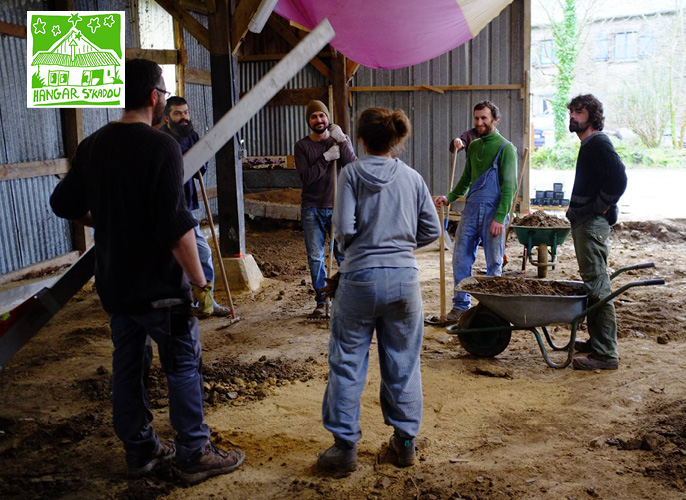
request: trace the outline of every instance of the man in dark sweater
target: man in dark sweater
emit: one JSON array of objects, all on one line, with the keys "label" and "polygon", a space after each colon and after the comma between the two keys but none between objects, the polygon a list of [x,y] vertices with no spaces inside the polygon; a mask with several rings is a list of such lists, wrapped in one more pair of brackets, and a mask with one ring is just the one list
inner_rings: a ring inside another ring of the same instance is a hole
[{"label": "man in dark sweater", "polygon": [[[325,285],[326,272],[325,261],[325,240],[331,229],[333,209],[333,186],[334,178],[344,166],[357,159],[348,136],[344,134],[339,126],[330,123],[329,109],[320,101],[312,100],[306,108],[306,117],[311,133],[296,143],[294,152],[296,168],[303,185],[302,194],[301,214],[312,285],[316,293],[316,308],[308,317],[313,319],[325,317],[325,299],[321,290]],[[343,257],[334,243],[334,254],[338,263],[342,262]],[[337,172],[332,168],[336,159],[340,159]]]},{"label": "man in dark sweater", "polygon": [[[187,209],[182,189],[183,161],[179,145],[169,136],[152,128],[162,117],[167,93],[160,66],[150,61],[138,59],[126,61],[126,106],[120,121],[106,125],[84,140],[79,146],[68,173],[55,189],[50,200],[53,211],[61,217],[80,221],[95,228],[96,285],[103,307],[109,315],[114,350],[112,360],[113,428],[125,447],[128,476],[143,477],[161,463],[174,460],[180,476],[186,482],[195,483],[214,475],[232,472],[244,462],[243,450],[222,451],[210,442],[210,429],[204,421],[201,351],[197,319],[191,313],[191,297],[200,305],[194,310],[198,314],[208,314],[212,307],[211,285],[206,282],[198,256],[194,232],[196,221]],[[157,343],[160,360],[167,377],[170,419],[176,434],[175,441],[161,441],[151,424],[152,416],[148,404],[146,372],[146,340],[149,336]]]},{"label": "man in dark sweater", "polygon": [[[194,129],[190,116],[187,102],[184,98],[177,96],[171,96],[167,101],[164,112],[164,124],[160,129],[173,137],[179,143],[183,155],[199,140],[199,135]],[[206,280],[214,286],[215,275],[211,249],[202,232],[197,221],[194,230],[200,260]],[[207,167],[205,164],[196,175],[184,184],[184,195],[189,211],[194,211],[200,209],[197,190],[194,179],[205,174]],[[212,316],[231,316],[230,310],[214,301]]]},{"label": "man in dark sweater", "polygon": [[[462,280],[472,275],[472,266],[475,260],[479,243],[483,243],[488,276],[500,276],[502,272],[506,227],[509,222],[509,212],[516,189],[517,155],[515,147],[498,132],[496,127],[500,117],[500,112],[496,105],[489,101],[481,101],[474,106],[474,122],[479,138],[471,142],[467,151],[467,160],[463,174],[452,191],[447,196],[438,196],[435,200],[436,207],[447,206],[462,196],[468,195],[455,236],[453,251],[453,274],[455,287]],[[455,322],[469,309],[471,302],[470,294],[454,291],[453,306],[447,317],[448,322]]]},{"label": "man in dark sweater", "polygon": [[[575,180],[567,216],[571,223],[575,251],[581,275],[591,303],[597,302],[611,293],[610,280],[607,270],[607,261],[610,249],[609,240],[612,225],[617,221],[618,213],[617,203],[626,188],[627,182],[625,168],[607,135],[601,132],[604,126],[603,104],[596,98],[590,94],[576,96],[567,106],[570,114],[569,130],[577,134],[581,142],[576,168]],[[587,316],[588,329],[590,337],[588,341],[575,341],[576,350],[588,355],[575,356],[572,367],[581,370],[614,370],[618,368],[617,331],[615,309],[611,301]]]}]

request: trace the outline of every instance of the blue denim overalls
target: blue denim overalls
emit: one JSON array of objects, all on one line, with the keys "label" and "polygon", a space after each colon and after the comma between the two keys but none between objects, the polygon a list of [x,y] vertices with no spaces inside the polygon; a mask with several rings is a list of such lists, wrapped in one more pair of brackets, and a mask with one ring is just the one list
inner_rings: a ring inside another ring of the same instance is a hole
[{"label": "blue denim overalls", "polygon": [[[500,185],[498,177],[498,162],[502,151],[509,141],[504,141],[498,151],[492,166],[473,183],[467,195],[466,202],[456,234],[453,255],[453,271],[455,287],[463,279],[471,276],[479,242],[483,242],[488,276],[500,276],[502,272],[502,266],[505,242],[505,230],[497,236],[492,236],[490,232],[490,226],[500,202],[501,194]],[[470,306],[470,295],[462,292],[454,292],[453,307],[459,310],[467,310]],[[509,214],[504,220],[504,229],[509,224]]]}]

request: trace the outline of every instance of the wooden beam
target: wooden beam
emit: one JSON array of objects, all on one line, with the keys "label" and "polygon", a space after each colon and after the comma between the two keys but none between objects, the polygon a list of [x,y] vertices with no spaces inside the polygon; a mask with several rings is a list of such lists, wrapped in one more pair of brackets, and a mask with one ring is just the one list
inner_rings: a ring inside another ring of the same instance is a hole
[{"label": "wooden beam", "polygon": [[[287,56],[287,53],[268,53],[266,54],[246,54],[236,55],[238,62],[248,62],[271,61],[280,60]],[[327,59],[331,57],[330,52],[323,51],[316,55],[319,59]]]},{"label": "wooden beam", "polygon": [[[245,227],[242,185],[242,170],[237,153],[239,148],[235,134],[224,143],[215,154],[216,162],[218,213],[217,221],[219,224],[221,257],[240,257],[246,253],[245,238]],[[216,12],[208,17],[210,32],[210,52],[213,118],[216,123],[231,110],[238,99],[237,78],[237,65],[231,51],[229,0],[215,0]]]},{"label": "wooden beam", "polygon": [[175,67],[176,87],[176,96],[185,97],[185,67],[187,63],[187,54],[185,49],[184,32],[182,25],[175,19],[173,22],[175,48],[178,52],[178,62]]},{"label": "wooden beam", "polygon": [[346,64],[346,68],[347,82],[349,83],[352,78],[360,67],[360,64],[348,59]]},{"label": "wooden beam", "polygon": [[231,43],[234,56],[240,47],[248,32],[248,26],[252,18],[256,13],[261,2],[261,0],[241,0],[238,4],[234,13],[231,17]]},{"label": "wooden beam", "polygon": [[203,46],[209,50],[210,46],[209,36],[209,30],[206,28],[198,21],[175,0],[154,0],[175,19],[179,21],[183,27],[187,31]]},{"label": "wooden beam", "polygon": [[14,180],[38,177],[52,175],[57,175],[66,174],[70,165],[70,161],[66,158],[53,159],[38,161],[9,164],[0,164],[0,181]]},{"label": "wooden beam", "polygon": [[212,85],[211,76],[211,72],[198,69],[194,68],[184,67],[185,79],[186,83],[203,85],[210,86]]},{"label": "wooden beam", "polygon": [[11,36],[19,38],[27,38],[27,31],[26,26],[8,23],[0,21],[0,35],[6,35]]},{"label": "wooden beam", "polygon": [[[300,43],[300,39],[293,34],[289,26],[284,24],[276,18],[274,14],[271,15],[267,23],[271,29],[272,29],[277,33],[288,43],[293,47],[295,47]],[[329,81],[331,81],[331,71],[327,65],[317,57],[315,57],[309,62]]]},{"label": "wooden beam", "polygon": [[426,84],[422,84],[421,87],[425,89],[433,91],[440,94],[444,94],[445,92],[444,90],[439,87],[433,86]]},{"label": "wooden beam", "polygon": [[78,251],[73,251],[54,258],[42,261],[5,274],[0,275],[0,285],[20,280],[43,275],[49,272],[54,271],[73,264],[77,261],[80,254]]},{"label": "wooden beam", "polygon": [[187,10],[201,14],[206,15],[209,13],[206,3],[202,0],[180,0],[181,7]]},{"label": "wooden beam", "polygon": [[179,60],[179,54],[177,50],[167,49],[168,50],[160,49],[151,49],[129,48],[125,48],[125,57],[127,60],[141,58],[150,60],[158,64],[178,64]]},{"label": "wooden beam", "polygon": [[349,133],[349,118],[347,96],[347,85],[346,58],[343,54],[338,53],[332,60],[332,90],[333,108],[332,110],[334,123],[338,124],[344,133]]},{"label": "wooden beam", "polygon": [[[319,100],[323,102],[326,102],[328,98],[328,87],[307,87],[309,88],[287,89],[283,89],[276,94],[266,105],[306,105],[312,100]],[[248,93],[242,93],[241,98],[242,96]]]},{"label": "wooden beam", "polygon": [[507,90],[520,90],[525,86],[521,84],[497,84],[493,85],[447,85],[441,86],[437,85],[431,86],[426,85],[418,86],[368,86],[350,87],[348,92],[382,92],[405,91],[438,91],[438,89],[445,91],[484,91]]}]

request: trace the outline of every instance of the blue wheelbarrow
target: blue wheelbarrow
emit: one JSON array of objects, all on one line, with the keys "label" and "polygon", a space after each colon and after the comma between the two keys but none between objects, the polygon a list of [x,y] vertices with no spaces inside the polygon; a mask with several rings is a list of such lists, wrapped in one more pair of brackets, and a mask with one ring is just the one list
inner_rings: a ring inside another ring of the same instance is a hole
[{"label": "blue wheelbarrow", "polygon": [[[491,277],[470,277],[461,281],[456,288],[460,291],[469,293],[478,300],[479,304],[463,315],[458,323],[446,328],[448,333],[458,335],[460,343],[470,354],[479,357],[494,357],[503,352],[510,343],[512,330],[529,330],[534,334],[545,361],[550,367],[559,369],[567,367],[572,361],[574,353],[574,345],[579,325],[589,313],[597,309],[630,288],[641,286],[664,285],[665,279],[658,279],[631,282],[614,291],[600,301],[590,304],[582,281],[562,281],[550,282],[566,285],[574,290],[578,290],[578,294],[561,296],[551,295],[508,295],[476,292],[466,289],[468,285],[499,278]],[[548,330],[549,325],[569,324],[571,329],[569,341],[563,345],[555,344]],[[559,363],[551,360],[548,349],[543,341],[543,336],[552,351],[567,351],[567,359]],[[654,267],[654,263],[644,263],[620,269],[611,275],[610,280],[626,271]]]}]

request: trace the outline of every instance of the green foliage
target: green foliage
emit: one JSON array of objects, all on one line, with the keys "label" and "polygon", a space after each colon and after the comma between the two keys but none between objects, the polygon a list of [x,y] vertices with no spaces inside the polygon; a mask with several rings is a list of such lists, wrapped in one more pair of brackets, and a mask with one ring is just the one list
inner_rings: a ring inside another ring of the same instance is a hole
[{"label": "green foliage", "polygon": [[123,84],[123,82],[119,77],[119,73],[118,68],[115,68],[115,72],[113,78],[113,83],[116,84]]},{"label": "green foliage", "polygon": [[569,99],[569,93],[573,82],[575,65],[578,53],[579,32],[576,11],[576,0],[561,0],[563,4],[563,17],[561,21],[552,23],[552,30],[555,54],[555,63],[558,71],[554,79],[556,89],[552,101],[554,118],[555,140],[560,142],[567,133],[566,124],[567,109],[566,105]]},{"label": "green foliage", "polygon": [[[659,147],[648,148],[638,141],[624,141],[612,138],[616,151],[627,168],[668,168],[681,169],[686,168],[686,150],[676,150]],[[538,169],[570,170],[575,168],[580,143],[575,137],[570,141],[568,136],[553,148],[542,147],[534,151],[531,157],[531,168]]]},{"label": "green foliage", "polygon": [[32,76],[32,88],[41,88],[45,87],[45,83],[43,78],[39,76],[39,74],[37,70]]}]

